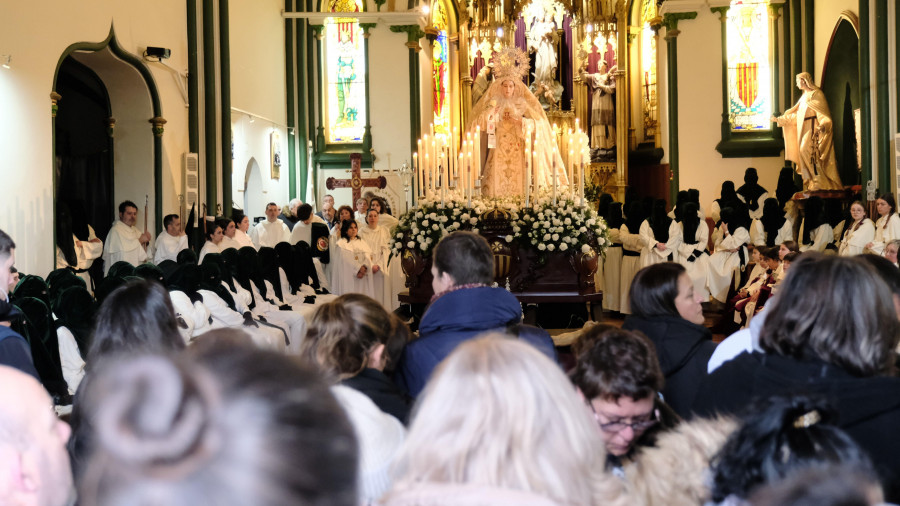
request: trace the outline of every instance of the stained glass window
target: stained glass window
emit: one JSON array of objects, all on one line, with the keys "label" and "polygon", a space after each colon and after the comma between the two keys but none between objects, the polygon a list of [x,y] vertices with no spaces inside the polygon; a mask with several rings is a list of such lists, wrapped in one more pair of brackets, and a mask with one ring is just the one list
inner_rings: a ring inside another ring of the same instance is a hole
[{"label": "stained glass window", "polygon": [[658,124],[657,73],[657,34],[651,26],[651,21],[657,18],[656,0],[643,0],[641,12],[642,29],[641,34],[641,83],[642,109],[645,140],[653,138],[657,132]]},{"label": "stained glass window", "polygon": [[728,69],[728,95],[729,119],[732,131],[736,132],[769,130],[773,127],[770,119],[772,112],[772,90],[771,69],[769,61],[769,49],[768,0],[732,0],[727,16],[726,37]]},{"label": "stained glass window", "polygon": [[449,78],[450,70],[447,12],[443,1],[435,1],[434,5],[432,22],[433,26],[438,32],[437,38],[433,44],[432,69],[433,99],[433,116],[434,130],[436,134],[450,135],[449,90]]},{"label": "stained glass window", "polygon": [[[365,58],[363,33],[356,18],[331,18],[326,21],[324,49],[324,66],[326,99],[325,110],[328,143],[362,143],[366,123]],[[362,0],[328,0],[325,10],[329,12],[360,12],[364,10]]]}]

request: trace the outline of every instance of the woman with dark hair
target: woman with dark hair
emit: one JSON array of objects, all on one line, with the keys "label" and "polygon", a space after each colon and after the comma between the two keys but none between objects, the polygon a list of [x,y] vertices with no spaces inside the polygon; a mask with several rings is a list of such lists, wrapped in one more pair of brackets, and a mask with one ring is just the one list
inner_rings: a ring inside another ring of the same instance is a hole
[{"label": "woman with dark hair", "polygon": [[753,400],[800,391],[828,396],[837,410],[838,424],[862,447],[869,452],[884,485],[888,487],[888,501],[895,502],[900,498],[900,439],[894,437],[900,422],[900,379],[894,376],[896,357],[895,351],[900,335],[900,322],[897,317],[892,292],[872,267],[860,258],[806,253],[793,262],[776,298],[767,303],[766,315],[759,337],[761,352],[745,353],[722,365],[704,381],[694,406],[698,415],[738,413]]},{"label": "woman with dark hair", "polygon": [[228,331],[218,330],[180,356],[156,355],[133,357],[101,369],[83,397],[84,409],[95,418],[95,446],[82,479],[78,481],[79,502],[96,506],[155,503],[176,506],[201,504],[270,506],[289,505],[351,506],[357,504],[357,445],[351,424],[325,383],[313,372],[287,358],[246,345]]},{"label": "woman with dark hair", "polygon": [[646,247],[641,251],[640,262],[642,267],[668,261],[675,261],[675,255],[681,238],[677,232],[677,223],[666,214],[666,201],[662,199],[655,199],[651,214],[641,225],[640,234]]},{"label": "woman with dark hair", "polygon": [[621,277],[623,254],[623,247],[620,235],[620,229],[624,222],[622,203],[612,202],[609,206],[607,214],[603,217],[606,221],[610,237],[610,245],[606,252],[603,267],[603,309],[618,313],[621,308]]},{"label": "woman with dark hair", "polygon": [[340,295],[347,293],[361,293],[374,298],[375,293],[373,279],[373,274],[380,271],[380,266],[374,264],[372,252],[368,245],[359,237],[357,223],[353,220],[346,220],[341,223],[340,233],[342,238],[337,242],[337,255],[332,258],[332,285],[334,293]]},{"label": "woman with dark hair", "polygon": [[892,193],[885,193],[876,200],[876,210],[879,216],[875,224],[875,234],[873,240],[866,245],[866,252],[883,256],[885,247],[889,243],[893,240],[900,239],[900,216],[898,216],[894,197]]},{"label": "woman with dark hair", "polygon": [[385,412],[392,415],[404,424],[408,422],[412,399],[398,388],[390,378],[409,339],[409,330],[400,319],[388,312],[377,301],[361,294],[345,294],[328,303],[318,307],[310,322],[306,338],[300,353],[308,362],[317,366],[330,378],[365,394]]},{"label": "woman with dark hair", "polygon": [[639,200],[635,199],[628,208],[626,217],[620,228],[619,238],[623,246],[623,255],[620,282],[620,313],[630,314],[629,295],[632,280],[637,272],[641,268],[640,261],[640,255],[646,244],[639,232],[646,217],[643,212],[643,203]]},{"label": "woman with dark hair", "polygon": [[711,340],[711,332],[703,326],[704,318],[700,299],[694,292],[694,284],[684,267],[677,263],[665,262],[641,269],[633,280],[630,296],[632,314],[625,319],[622,329],[642,331],[653,343],[665,378],[665,385],[661,392],[666,402],[676,413],[685,418],[690,416],[691,408],[701,381],[707,374],[707,364],[715,346]]},{"label": "woman with dark hair", "polygon": [[707,287],[707,281],[709,266],[708,239],[709,229],[705,221],[701,219],[698,212],[699,208],[695,203],[689,201],[684,204],[684,210],[681,221],[677,223],[677,234],[681,239],[678,249],[677,260],[686,270],[693,282],[695,295],[704,302],[709,300],[709,291]]},{"label": "woman with dark hair", "polygon": [[201,263],[206,255],[212,253],[221,253],[222,250],[220,246],[222,244],[224,237],[224,230],[227,225],[226,220],[219,220],[207,224],[206,236],[206,241],[200,252],[198,262]]},{"label": "woman with dark hair", "polygon": [[709,215],[718,226],[721,218],[721,210],[727,207],[735,207],[736,203],[742,202],[735,191],[735,184],[731,181],[724,181],[721,186],[720,198],[714,200],[710,208]]},{"label": "woman with dark hair", "polygon": [[741,427],[731,435],[711,462],[712,480],[711,499],[718,504],[734,504],[746,499],[764,485],[774,483],[802,470],[840,464],[872,478],[875,473],[871,461],[865,451],[845,432],[836,425],[837,415],[825,406],[824,401],[804,396],[792,397],[775,396],[766,399],[749,409]]},{"label": "woman with dark hair", "polygon": [[807,200],[804,210],[804,217],[800,226],[798,238],[800,243],[799,248],[801,252],[812,251],[824,252],[829,243],[833,243],[833,230],[830,224],[826,221],[824,211],[824,203],[821,197],[815,196],[811,196]]},{"label": "woman with dark hair", "polygon": [[755,168],[751,167],[746,169],[744,177],[744,184],[736,190],[736,195],[741,201],[747,205],[751,219],[758,219],[762,217],[763,213],[763,204],[768,197],[767,190],[758,184],[758,174]]},{"label": "woman with dark hair", "polygon": [[338,208],[337,213],[337,224],[332,231],[333,243],[340,239],[341,235],[341,226],[344,221],[354,220],[354,212],[351,206],[343,205]]},{"label": "woman with dark hair", "polygon": [[752,244],[758,247],[766,246],[769,247],[775,247],[792,238],[793,232],[791,221],[787,219],[780,207],[777,200],[773,198],[767,198],[762,207],[762,215],[759,219],[754,219],[749,230]]},{"label": "woman with dark hair", "polygon": [[746,264],[749,259],[746,246],[750,239],[749,229],[750,223],[746,208],[742,203],[738,202],[735,208],[723,208],[721,215],[721,224],[718,230],[719,234],[715,247],[715,251],[710,258],[707,284],[712,297],[721,302],[726,302],[729,289],[733,285],[735,276]]},{"label": "woman with dark hair", "polygon": [[253,247],[252,239],[249,236],[248,231],[250,227],[250,218],[243,213],[244,212],[234,211],[231,219],[235,225],[234,239],[238,245],[235,249],[239,249],[242,247]]},{"label": "woman with dark hair", "polygon": [[386,201],[381,196],[376,196],[371,199],[369,206],[369,209],[375,209],[379,214],[379,221],[378,225],[386,228],[389,233],[396,226],[399,221],[398,219],[390,214]]},{"label": "woman with dark hair", "polygon": [[844,233],[838,248],[838,254],[842,256],[852,256],[864,253],[865,246],[873,241],[875,234],[875,227],[872,221],[867,218],[865,206],[859,201],[854,201],[850,207],[850,219],[845,228]]}]

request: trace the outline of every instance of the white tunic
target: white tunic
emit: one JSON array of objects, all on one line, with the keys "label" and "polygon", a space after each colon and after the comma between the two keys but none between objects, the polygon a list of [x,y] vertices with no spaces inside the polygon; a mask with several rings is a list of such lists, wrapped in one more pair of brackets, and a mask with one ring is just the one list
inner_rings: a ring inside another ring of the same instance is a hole
[{"label": "white tunic", "polygon": [[276,218],[274,222],[263,220],[250,230],[250,237],[255,248],[266,247],[273,247],[281,242],[287,242],[290,240],[291,232],[287,225],[282,221]]},{"label": "white tunic", "polygon": [[641,225],[640,232],[644,245],[640,255],[640,262],[641,268],[651,265],[668,261],[675,261],[675,254],[682,238],[678,233],[678,224],[673,219],[669,225],[668,232],[669,236],[667,240],[665,249],[660,250],[656,247],[659,242],[654,236],[653,230],[647,219]]},{"label": "white tunic", "polygon": [[[752,244],[761,247],[766,246],[767,242],[767,238],[764,227],[760,219],[754,219],[749,230]],[[774,243],[775,247],[793,238],[793,229],[792,222],[787,218],[784,223],[777,233]]]},{"label": "white tunic", "polygon": [[868,251],[878,255],[883,255],[885,246],[893,240],[900,239],[900,218],[895,212],[886,217],[880,217],[875,224],[875,233],[873,241],[873,245]]},{"label": "white tunic", "polygon": [[740,250],[743,250],[744,258],[747,259],[745,246],[750,240],[750,235],[746,228],[740,227],[733,234],[720,238],[716,245],[716,251],[710,256],[707,283],[711,296],[722,303],[726,302],[727,293],[734,280],[735,273],[741,269]]},{"label": "white tunic", "polygon": [[392,311],[392,282],[388,268],[388,260],[390,256],[391,245],[390,233],[386,227],[379,225],[373,230],[367,225],[359,229],[360,238],[365,241],[372,253],[372,259],[373,265],[379,266],[379,272],[372,274],[375,297],[388,311]]},{"label": "white tunic", "polygon": [[633,279],[635,275],[641,268],[639,255],[630,255],[625,252],[639,253],[643,250],[646,244],[640,234],[630,232],[627,225],[623,224],[620,228],[620,232],[619,236],[623,246],[623,254],[620,283],[620,312],[626,314],[631,314],[629,301],[630,287]]},{"label": "white tunic", "polygon": [[833,243],[833,231],[831,226],[827,223],[822,224],[810,233],[810,237],[811,243],[802,244],[805,224],[805,219],[801,224],[799,232],[798,239],[801,243],[799,247],[800,252],[813,251],[824,252],[828,244]]},{"label": "white tunic", "polygon": [[112,265],[119,261],[125,261],[135,266],[137,266],[147,260],[148,256],[146,251],[139,241],[139,239],[142,234],[136,227],[127,225],[120,220],[116,220],[113,225],[107,237],[105,247],[103,252],[104,268],[104,275],[106,275]]},{"label": "white tunic", "polygon": [[621,298],[620,287],[623,253],[623,249],[620,238],[620,229],[609,229],[611,246],[607,249],[605,259],[603,263],[602,284],[599,288],[603,291],[603,308],[607,310],[616,312],[620,311]]},{"label": "white tunic", "polygon": [[850,256],[862,254],[867,243],[873,242],[875,234],[875,227],[870,219],[864,218],[861,222],[857,222],[850,226],[845,231],[839,246],[838,252],[840,256]]},{"label": "white tunic", "polygon": [[[98,239],[92,227],[87,224],[88,232],[88,236],[87,240],[82,240],[73,234],[74,247],[77,260],[76,265],[69,265],[64,255],[61,250],[57,247],[56,268],[71,267],[79,271],[83,271],[76,274],[85,281],[86,287],[92,294],[91,279],[90,275],[87,271],[92,265],[94,261],[102,256],[103,252],[104,243]],[[96,239],[98,242],[91,242]]]},{"label": "white tunic", "polygon": [[[704,253],[700,255],[695,255],[695,250],[705,252],[707,248],[709,233],[709,229],[705,221],[701,221],[698,225],[695,234],[696,244],[691,244],[684,242],[684,232],[682,223],[677,223],[677,233],[681,240],[678,247],[678,253],[676,256],[676,261],[683,265],[693,282],[695,296],[701,297],[705,303],[709,298],[709,292],[707,288],[707,281],[709,266],[709,257],[708,253]],[[694,257],[693,261],[689,261],[690,257]]]},{"label": "white tunic", "polygon": [[[332,257],[332,287],[337,295],[348,293],[362,293],[376,300],[380,300],[375,293],[372,272],[373,259],[371,250],[365,241],[358,238],[351,241],[343,239],[337,242],[336,257]],[[356,276],[362,266],[367,268],[361,279]]]},{"label": "white tunic", "polygon": [[[758,206],[756,210],[748,210],[751,218],[755,220],[761,218],[763,213],[763,204],[768,197],[768,192],[764,192],[757,200]],[[744,196],[737,192],[737,198],[742,202],[746,204],[746,200]]]},{"label": "white tunic", "polygon": [[177,261],[177,256],[180,251],[188,248],[188,239],[186,234],[175,236],[171,236],[168,232],[164,230],[157,237],[155,244],[156,251],[154,257],[154,263],[158,265],[165,260]]},{"label": "white tunic", "polygon": [[249,235],[243,231],[239,229],[235,231],[235,235],[234,239],[237,243],[236,249],[240,249],[242,247],[253,247],[257,249]]}]

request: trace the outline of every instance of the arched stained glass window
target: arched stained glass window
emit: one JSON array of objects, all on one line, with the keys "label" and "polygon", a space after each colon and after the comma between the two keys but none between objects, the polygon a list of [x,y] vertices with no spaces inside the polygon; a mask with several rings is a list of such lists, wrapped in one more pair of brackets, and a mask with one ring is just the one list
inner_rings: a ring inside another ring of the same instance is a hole
[{"label": "arched stained glass window", "polygon": [[443,2],[439,0],[434,3],[432,25],[437,31],[437,37],[433,45],[432,62],[433,108],[433,120],[435,134],[449,135],[451,130],[450,123],[450,83],[449,79],[450,69],[447,10]]},{"label": "arched stained glass window", "polygon": [[771,130],[772,100],[772,83],[769,45],[768,0],[732,0],[727,14],[726,29],[729,122],[733,132],[763,131]]},{"label": "arched stained glass window", "polygon": [[[361,143],[365,132],[366,116],[365,68],[366,69],[363,32],[356,18],[331,18],[326,22],[324,48],[324,70],[326,139],[328,143]],[[328,12],[360,12],[364,10],[363,0],[327,0],[324,10]]]},{"label": "arched stained glass window", "polygon": [[652,27],[652,21],[659,23],[656,5],[656,0],[643,0],[641,8],[641,21],[642,25],[641,36],[641,84],[642,110],[644,129],[644,136],[646,140],[653,139],[658,131],[658,111],[657,82],[657,33]]}]

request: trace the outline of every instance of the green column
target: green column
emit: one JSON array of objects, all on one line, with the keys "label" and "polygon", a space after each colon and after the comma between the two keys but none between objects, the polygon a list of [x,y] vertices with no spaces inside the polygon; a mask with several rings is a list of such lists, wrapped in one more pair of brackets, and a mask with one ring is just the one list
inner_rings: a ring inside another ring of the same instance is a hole
[{"label": "green column", "polygon": [[188,77],[189,123],[189,151],[193,153],[199,152],[199,80],[197,30],[197,0],[187,0],[187,7]]},{"label": "green column", "polygon": [[[286,119],[288,130],[286,139],[288,160],[288,172],[289,198],[293,199],[297,197],[296,174],[295,136],[291,135],[292,129],[295,125],[295,92],[294,65],[295,61],[294,48],[294,31],[295,23],[293,19],[285,18],[285,65],[286,87]],[[285,0],[284,12],[293,12],[293,0]]]},{"label": "green column", "polygon": [[668,116],[669,138],[669,150],[670,178],[669,201],[674,202],[679,189],[679,162],[678,129],[677,50],[677,37],[680,33],[677,26],[679,20],[696,19],[697,12],[686,12],[684,13],[666,13],[663,19],[663,24],[667,27],[665,38],[667,45],[667,96],[669,112]]},{"label": "green column", "polygon": [[862,164],[861,177],[863,184],[872,179],[875,174],[871,158],[871,120],[872,116],[869,44],[870,44],[869,17],[869,0],[859,0],[859,56],[860,68],[859,72],[860,84],[861,114],[861,160]]},{"label": "green column", "polygon": [[370,99],[370,72],[369,46],[368,41],[371,31],[377,25],[374,23],[358,23],[364,34],[364,42],[365,72],[366,77],[365,84],[365,90],[366,100],[365,104],[366,122],[363,139],[363,149],[364,155],[369,153],[372,146],[371,119],[369,107]]},{"label": "green column", "polygon": [[[215,213],[217,198],[217,148],[215,127],[216,123],[216,111],[219,106],[216,102],[215,95],[216,84],[215,77],[215,27],[214,0],[203,0],[203,45],[204,105],[204,111],[205,135],[204,144],[206,187],[206,201],[208,213]],[[198,209],[198,213],[203,210]]]},{"label": "green column", "polygon": [[[421,112],[420,103],[421,97],[420,82],[419,51],[421,51],[418,40],[425,36],[424,31],[417,25],[399,25],[390,27],[391,31],[397,33],[406,33],[408,37],[406,44],[409,51],[410,109],[410,153],[415,152],[417,148],[417,141],[421,136]],[[414,204],[419,191],[414,185],[419,182],[414,179],[414,184],[412,189]]]},{"label": "green column", "polygon": [[232,211],[232,182],[233,174],[231,114],[230,69],[230,46],[229,7],[228,0],[219,0],[219,36],[220,76],[221,140],[222,172],[221,176],[223,193],[222,212],[224,216],[230,216]]},{"label": "green column", "polygon": [[295,122],[295,132],[294,141],[297,147],[297,171],[300,177],[300,196],[305,199],[307,192],[307,182],[309,178],[308,170],[309,164],[307,148],[307,104],[304,98],[307,94],[308,81],[313,78],[308,73],[306,53],[307,45],[307,20],[298,18],[295,25],[296,37],[296,49],[295,56],[297,72],[297,88],[296,92],[297,114]]},{"label": "green column", "polygon": [[875,61],[876,79],[875,88],[877,100],[877,109],[875,139],[876,148],[878,153],[878,186],[881,193],[892,191],[892,156],[890,142],[893,136],[890,125],[889,110],[888,53],[888,23],[887,0],[875,0]]}]

